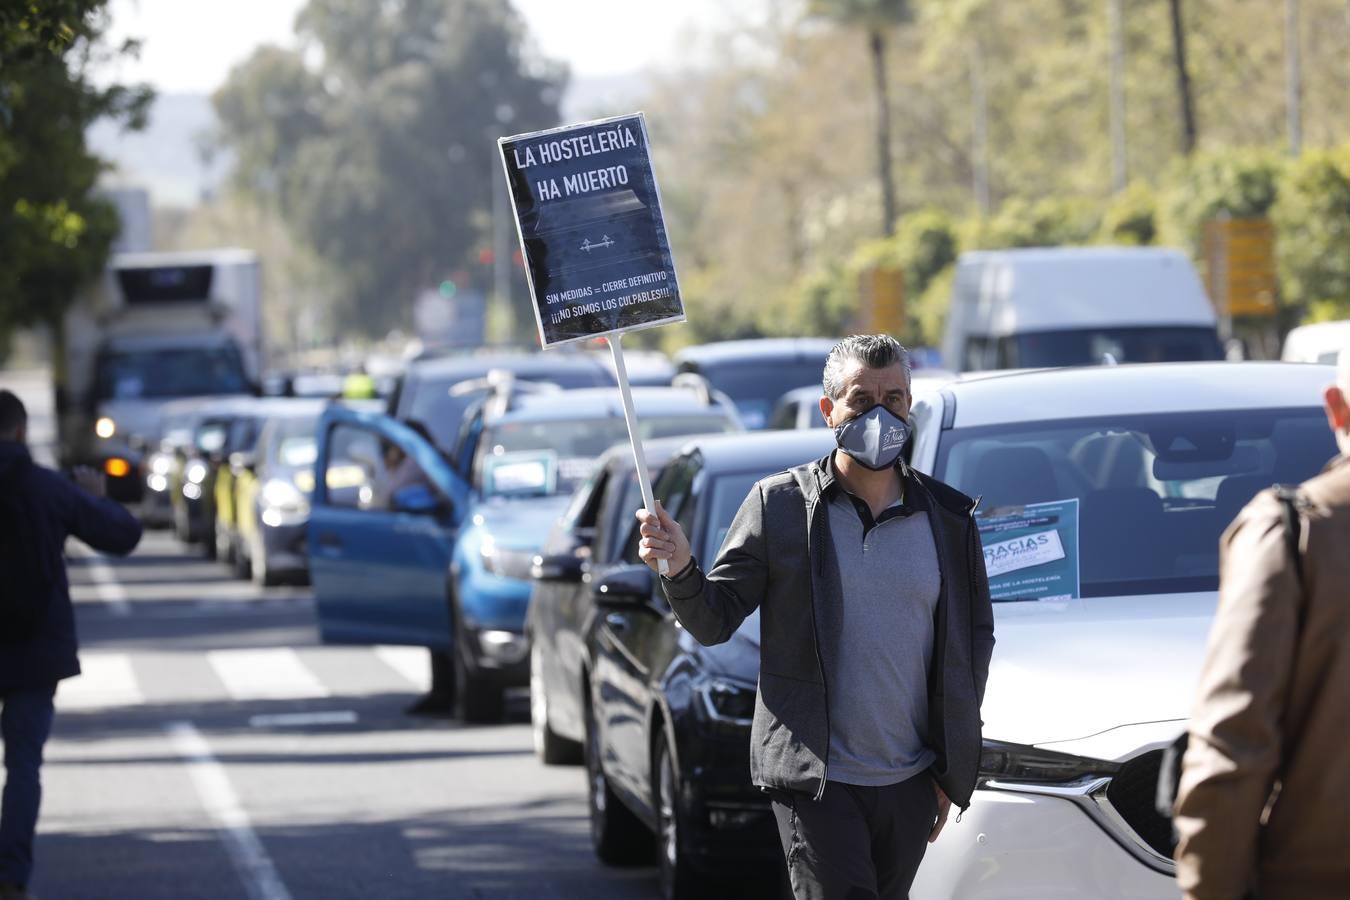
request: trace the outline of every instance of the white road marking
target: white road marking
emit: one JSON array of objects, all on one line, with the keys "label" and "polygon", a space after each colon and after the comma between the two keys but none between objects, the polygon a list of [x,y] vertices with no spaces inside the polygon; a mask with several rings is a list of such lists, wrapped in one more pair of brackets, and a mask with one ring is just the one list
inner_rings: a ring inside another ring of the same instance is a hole
[{"label": "white road marking", "polygon": [[249,718],[249,726],[255,728],[282,727],[300,727],[318,725],[330,725],[355,724],[358,720],[358,714],[351,710],[304,713],[255,715]]},{"label": "white road marking", "polygon": [[236,700],[323,698],[331,693],[304,664],[294,650],[287,648],[270,648],[210,651],[207,655],[208,661],[223,683],[230,696]]},{"label": "white road marking", "polygon": [[418,690],[424,693],[430,690],[431,678],[429,654],[427,649],[418,647],[382,645],[374,648],[375,655],[383,662],[414,685]]},{"label": "white road marking", "polygon": [[81,657],[81,675],[61,682],[57,693],[57,707],[62,710],[83,710],[138,705],[145,701],[138,685],[129,654],[83,653]]},{"label": "white road marking", "polygon": [[129,615],[132,611],[124,589],[116,579],[113,567],[106,562],[105,557],[77,542],[71,542],[71,555],[77,556],[85,560],[83,568],[87,571],[92,582],[95,594],[107,607],[112,614],[120,616]]},{"label": "white road marking", "polygon": [[248,815],[231,784],[224,767],[215,759],[207,742],[197,729],[189,722],[173,722],[165,726],[175,751],[182,759],[204,808],[220,830],[225,848],[251,900],[290,900],[291,896],[251,824]]}]

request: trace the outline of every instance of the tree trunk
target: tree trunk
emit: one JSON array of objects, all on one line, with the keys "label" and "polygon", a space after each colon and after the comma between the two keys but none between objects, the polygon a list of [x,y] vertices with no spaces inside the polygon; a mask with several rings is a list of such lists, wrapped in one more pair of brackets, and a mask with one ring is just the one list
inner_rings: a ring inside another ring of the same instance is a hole
[{"label": "tree trunk", "polygon": [[891,155],[891,127],[886,62],[886,36],[879,27],[870,30],[869,39],[873,66],[874,84],[877,107],[877,132],[878,174],[882,195],[883,236],[893,236],[897,216],[896,201]]},{"label": "tree trunk", "polygon": [[1182,0],[1169,0],[1175,66],[1182,124],[1182,150],[1184,155],[1191,156],[1196,146],[1198,133],[1195,112],[1192,86],[1187,62],[1185,34],[1182,13]]}]

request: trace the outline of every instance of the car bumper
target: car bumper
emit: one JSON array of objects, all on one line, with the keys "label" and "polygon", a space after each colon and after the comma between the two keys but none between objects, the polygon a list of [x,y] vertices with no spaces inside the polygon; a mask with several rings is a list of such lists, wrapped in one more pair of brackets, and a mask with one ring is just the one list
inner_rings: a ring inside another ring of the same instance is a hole
[{"label": "car bumper", "polygon": [[686,825],[684,837],[690,858],[697,867],[714,876],[734,877],[745,874],[746,866],[782,866],[783,858],[769,795],[751,784],[749,770],[749,729],[709,728],[701,724],[683,730],[681,745],[681,799]]},{"label": "car bumper", "polygon": [[1087,897],[1103,900],[1176,900],[1179,892],[1172,876],[1149,866],[1128,851],[1079,804],[1069,799],[1008,791],[978,790],[959,823],[954,811],[937,843],[930,845],[910,895],[917,900],[1036,900]]},{"label": "car bumper", "polygon": [[141,496],[139,510],[140,518],[145,525],[153,527],[170,525],[173,521],[171,487],[166,477],[152,474],[148,476]]},{"label": "car bumper", "polygon": [[292,574],[301,575],[308,572],[307,540],[308,522],[302,521],[271,526],[260,522],[259,526],[263,551],[266,555],[265,567],[269,573],[284,575]]}]

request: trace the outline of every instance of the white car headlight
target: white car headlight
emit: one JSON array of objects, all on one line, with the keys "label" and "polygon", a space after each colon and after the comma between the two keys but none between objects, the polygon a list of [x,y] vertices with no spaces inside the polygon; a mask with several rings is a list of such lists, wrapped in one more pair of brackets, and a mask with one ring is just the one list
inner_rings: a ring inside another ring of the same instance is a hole
[{"label": "white car headlight", "polygon": [[986,739],[983,743],[979,772],[980,779],[1008,783],[1059,784],[1076,782],[1088,778],[1110,777],[1121,769],[1120,763],[1095,759],[1001,741]]},{"label": "white car headlight", "polygon": [[753,719],[757,691],[754,686],[719,678],[712,678],[699,686],[699,693],[709,717],[716,721],[748,726]]},{"label": "white car headlight", "polygon": [[94,428],[96,434],[99,438],[106,439],[112,438],[116,433],[116,423],[112,418],[105,416],[97,419]]},{"label": "white car headlight", "polygon": [[202,461],[194,461],[185,468],[185,477],[187,481],[193,484],[201,484],[207,476],[208,472],[207,466]]},{"label": "white car headlight", "polygon": [[169,455],[161,453],[155,453],[150,460],[150,471],[157,475],[166,476],[171,470],[173,460]]},{"label": "white car headlight", "polygon": [[307,499],[292,482],[277,478],[266,481],[262,488],[260,498],[263,506],[285,514],[303,515],[308,513],[309,507]]}]

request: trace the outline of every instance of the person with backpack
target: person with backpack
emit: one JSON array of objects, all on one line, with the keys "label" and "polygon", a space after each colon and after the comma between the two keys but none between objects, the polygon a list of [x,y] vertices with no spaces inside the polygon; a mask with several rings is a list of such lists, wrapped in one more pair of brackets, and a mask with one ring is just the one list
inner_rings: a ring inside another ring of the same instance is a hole
[{"label": "person with backpack", "polygon": [[122,555],[132,552],[143,533],[139,522],[122,507],[102,496],[102,476],[82,472],[78,486],[58,473],[35,464],[26,445],[27,417],[23,404],[14,393],[0,389],[0,731],[3,735],[6,774],[0,810],[0,900],[28,898],[27,887],[33,869],[33,844],[41,797],[40,772],[43,748],[52,727],[57,683],[80,673],[74,615],[63,558],[66,537],[73,536],[97,550]]},{"label": "person with backpack", "polygon": [[1177,880],[1187,900],[1342,900],[1350,896],[1350,853],[1346,852],[1350,823],[1350,761],[1344,743],[1350,732],[1350,350],[1340,353],[1336,382],[1323,392],[1327,416],[1341,452],[1323,472],[1292,491],[1271,490],[1260,493],[1240,514],[1223,537],[1219,603],[1191,722],[1175,810]]}]

